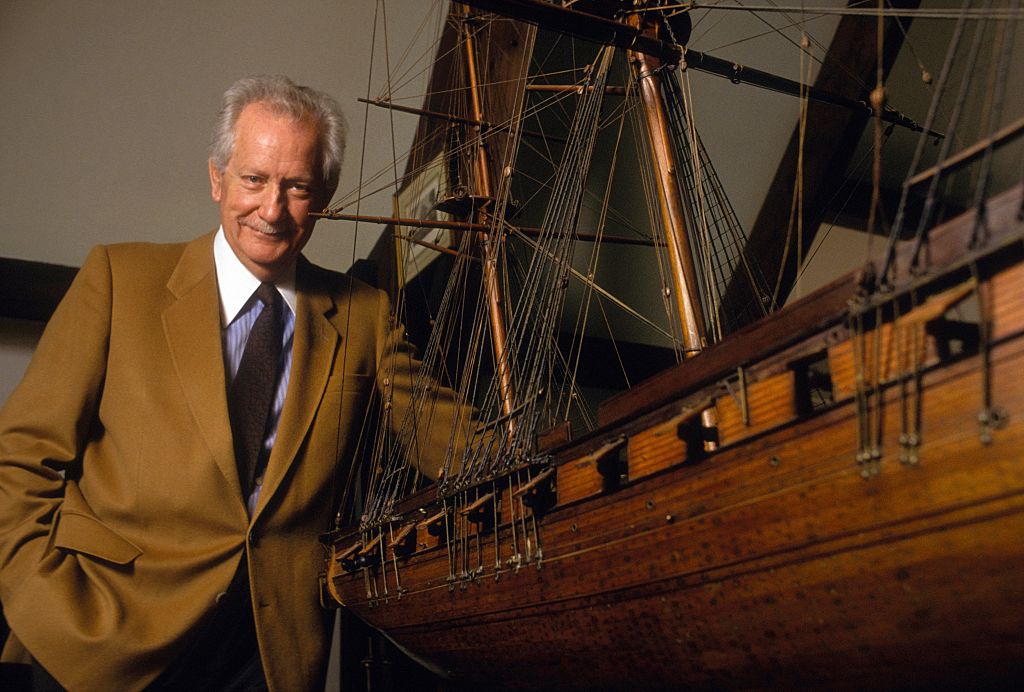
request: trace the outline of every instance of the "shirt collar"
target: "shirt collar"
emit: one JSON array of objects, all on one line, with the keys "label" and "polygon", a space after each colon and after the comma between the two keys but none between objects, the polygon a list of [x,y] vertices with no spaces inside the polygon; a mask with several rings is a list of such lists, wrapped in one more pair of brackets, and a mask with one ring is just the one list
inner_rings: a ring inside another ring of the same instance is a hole
[{"label": "shirt collar", "polygon": [[[220,300],[222,327],[231,323],[237,316],[260,284],[260,280],[253,276],[237,257],[227,241],[222,225],[214,238],[214,256]],[[296,309],[295,263],[291,266],[273,283],[294,315]]]}]

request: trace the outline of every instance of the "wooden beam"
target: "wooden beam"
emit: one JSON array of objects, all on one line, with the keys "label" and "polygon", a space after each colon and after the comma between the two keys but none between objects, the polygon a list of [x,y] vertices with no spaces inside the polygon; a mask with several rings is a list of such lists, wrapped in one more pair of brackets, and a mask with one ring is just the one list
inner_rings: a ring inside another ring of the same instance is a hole
[{"label": "wooden beam", "polygon": [[[827,233],[832,226],[839,226],[861,231],[868,231],[868,217],[872,193],[871,181],[859,181],[846,185],[843,193],[844,203],[841,208],[834,204],[824,209],[822,222],[817,230],[818,233]],[[904,240],[914,235],[924,205],[925,197],[913,189],[908,196],[902,234],[899,240]],[[893,220],[891,216],[898,206],[902,194],[902,190],[883,187],[880,191],[881,209],[885,212],[879,220],[881,231],[887,235]],[[967,211],[952,200],[947,199],[944,203],[944,218],[950,218]]]},{"label": "wooden beam", "polygon": [[67,290],[78,271],[75,267],[9,258],[0,258],[0,317],[23,319],[47,322]]},{"label": "wooden beam", "polygon": [[[599,437],[614,426],[629,420],[636,420],[655,409],[728,375],[737,369],[768,358],[795,343],[842,321],[847,317],[851,301],[858,297],[865,306],[862,288],[863,270],[856,270],[840,277],[810,294],[734,334],[690,359],[603,402],[598,411],[599,429],[590,434]],[[971,257],[965,250],[978,218],[973,210],[930,229],[929,259],[933,266],[948,266],[956,262],[976,261],[987,252],[995,252],[1020,243],[1024,229],[1020,214],[1024,197],[1024,185],[1019,185],[988,200],[985,212],[991,233],[987,243]],[[913,244],[909,242],[897,246],[897,290],[906,291],[916,279],[911,268]],[[892,293],[881,294],[880,301],[892,299]]]},{"label": "wooden beam", "polygon": [[[821,102],[812,101],[808,104],[806,141],[803,159],[803,233],[799,243],[794,231],[787,244],[787,231],[800,151],[799,124],[795,127],[761,209],[751,230],[745,256],[760,266],[772,289],[784,257],[778,302],[784,303],[792,288],[798,273],[797,258],[806,256],[813,243],[832,193],[841,185],[864,129],[871,119],[864,113]],[[840,21],[831,45],[815,82],[815,86],[859,100],[866,100],[875,83],[877,22],[876,18],[845,16]],[[721,312],[729,332],[743,326],[739,316],[745,314],[743,308],[754,294],[744,273],[738,273],[727,289]],[[895,23],[901,21],[905,31],[911,20],[886,19],[884,25],[883,74],[887,75],[903,44],[904,33]],[[917,8],[920,0],[893,0],[896,8]]]},{"label": "wooden beam", "polygon": [[[522,102],[526,76],[520,67],[528,59],[523,53],[532,42],[530,36],[531,28],[519,22],[482,22],[474,25],[473,35],[477,43],[486,46],[479,66],[481,82],[492,86],[487,93],[485,120],[489,123],[507,123]],[[463,123],[460,134],[466,143],[474,134],[474,127],[465,123],[481,119],[472,117],[467,109],[464,57],[459,49],[461,19],[453,14],[444,26],[439,42],[426,95],[419,112],[450,114]],[[411,153],[406,163],[403,181],[407,184],[423,166],[434,160],[445,148],[451,133],[447,123],[421,113]],[[394,296],[398,283],[395,274],[394,242],[390,232],[384,231],[370,254],[370,259],[376,261],[380,272],[376,284]],[[494,180],[499,180],[504,166],[505,152],[512,145],[508,130],[500,127],[490,129],[485,144],[494,164],[490,174]],[[457,171],[467,184],[472,177],[464,166]],[[445,163],[451,174],[454,162],[449,161]]]}]

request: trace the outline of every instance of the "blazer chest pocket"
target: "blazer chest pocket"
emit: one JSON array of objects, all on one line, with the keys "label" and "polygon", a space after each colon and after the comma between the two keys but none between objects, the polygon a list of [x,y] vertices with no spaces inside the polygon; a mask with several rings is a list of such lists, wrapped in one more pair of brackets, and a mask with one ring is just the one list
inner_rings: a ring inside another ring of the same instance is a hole
[{"label": "blazer chest pocket", "polygon": [[350,426],[353,420],[357,420],[365,414],[375,385],[371,375],[347,373],[335,375],[329,378],[316,422],[321,431],[327,433],[331,439],[338,439],[338,426]]},{"label": "blazer chest pocket", "polygon": [[326,394],[339,393],[349,394],[354,393],[360,394],[366,392],[369,388],[373,386],[372,377],[366,374],[352,373],[346,373],[344,374],[337,374],[330,377],[327,382],[326,389]]},{"label": "blazer chest pocket", "polygon": [[54,546],[60,549],[85,555],[119,565],[127,565],[134,561],[144,551],[92,516],[74,511],[61,510],[54,536]]}]

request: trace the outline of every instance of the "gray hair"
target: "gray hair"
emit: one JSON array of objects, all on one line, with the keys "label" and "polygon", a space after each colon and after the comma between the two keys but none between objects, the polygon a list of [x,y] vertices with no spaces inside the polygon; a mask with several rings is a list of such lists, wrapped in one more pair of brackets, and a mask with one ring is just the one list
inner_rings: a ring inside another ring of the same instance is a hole
[{"label": "gray hair", "polygon": [[223,98],[223,106],[216,121],[210,145],[210,158],[217,169],[223,172],[233,152],[236,123],[245,107],[253,103],[263,104],[278,114],[298,120],[311,120],[318,130],[322,180],[329,196],[333,194],[337,187],[344,154],[347,131],[346,121],[337,102],[328,95],[305,86],[298,86],[287,77],[261,75],[241,78],[226,91]]}]

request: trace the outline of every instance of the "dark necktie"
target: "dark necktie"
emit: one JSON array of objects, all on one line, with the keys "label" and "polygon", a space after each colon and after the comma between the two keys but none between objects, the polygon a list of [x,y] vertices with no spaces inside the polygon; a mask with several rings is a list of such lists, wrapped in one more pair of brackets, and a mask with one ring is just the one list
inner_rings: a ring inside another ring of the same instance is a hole
[{"label": "dark necktie", "polygon": [[229,396],[229,411],[238,471],[244,498],[248,498],[252,491],[257,467],[275,391],[276,378],[282,343],[281,308],[281,296],[271,283],[262,283],[254,295],[265,305],[252,327]]}]

